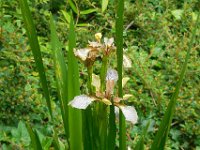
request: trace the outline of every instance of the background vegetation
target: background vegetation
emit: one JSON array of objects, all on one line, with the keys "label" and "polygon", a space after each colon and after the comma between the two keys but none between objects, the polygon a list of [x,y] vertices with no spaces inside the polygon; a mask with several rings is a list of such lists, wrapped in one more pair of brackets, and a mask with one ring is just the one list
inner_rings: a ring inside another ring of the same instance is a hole
[{"label": "background vegetation", "polygon": [[[185,1],[175,0],[170,1],[146,0],[142,1],[138,0],[125,0],[124,25],[124,34],[123,32],[125,53],[130,57],[133,63],[132,69],[126,71],[126,75],[130,77],[130,81],[124,91],[135,96],[128,100],[130,104],[134,104],[139,116],[139,122],[134,126],[127,124],[128,129],[127,133],[129,146],[134,147],[139,138],[142,130],[150,119],[151,122],[145,142],[148,149],[157,130],[167,105],[172,94],[183,62],[185,57],[187,48],[190,41],[190,34],[195,22],[200,6],[199,0],[189,0]],[[3,149],[28,149],[30,142],[30,138],[23,122],[28,121],[39,131],[39,135],[47,149],[51,144],[51,136],[52,122],[49,120],[46,103],[41,91],[42,91],[39,81],[39,77],[24,29],[19,3],[14,0],[0,1],[2,13],[0,17],[1,21],[0,36],[0,139],[0,147]],[[191,52],[191,57],[188,64],[188,69],[179,96],[175,114],[172,123],[168,141],[165,149],[200,149],[200,86],[200,30],[196,31],[196,42]],[[67,48],[69,19],[65,12],[71,8],[66,1],[34,0],[29,3],[36,27],[48,82],[53,103],[53,108],[57,114],[55,115],[58,132],[58,136],[62,139],[64,130],[61,126],[61,113],[58,107],[59,100],[58,99],[51,52],[50,45],[50,28],[49,24],[50,16],[50,11],[55,16],[57,24],[57,32],[62,45],[63,50]],[[100,32],[109,37],[113,36],[115,32],[115,0],[110,0],[106,10],[102,13],[100,1],[94,1],[84,0],[76,3],[80,15],[73,13],[77,26],[76,30],[78,47],[83,47],[87,44],[88,40],[92,40],[96,32]],[[83,65],[79,64],[81,72],[80,74],[82,84],[85,80],[85,71]],[[86,85],[81,84],[81,91],[84,92]],[[117,63],[114,59],[112,63]],[[89,9],[89,12],[83,12]]]}]

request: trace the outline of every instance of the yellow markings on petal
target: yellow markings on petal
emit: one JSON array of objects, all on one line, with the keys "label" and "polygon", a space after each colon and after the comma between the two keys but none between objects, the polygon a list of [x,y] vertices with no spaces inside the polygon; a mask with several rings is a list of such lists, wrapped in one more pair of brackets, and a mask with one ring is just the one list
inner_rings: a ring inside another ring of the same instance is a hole
[{"label": "yellow markings on petal", "polygon": [[104,99],[103,97],[102,102],[107,105],[112,105],[111,101],[105,98]]},{"label": "yellow markings on petal", "polygon": [[128,77],[124,77],[122,80],[122,89],[124,87],[130,78]]},{"label": "yellow markings on petal", "polygon": [[132,66],[132,62],[128,56],[124,55],[123,56],[123,64],[124,68],[131,68]]},{"label": "yellow markings on petal", "polygon": [[99,92],[100,90],[100,77],[98,75],[92,74],[92,85],[96,88],[96,92]]}]

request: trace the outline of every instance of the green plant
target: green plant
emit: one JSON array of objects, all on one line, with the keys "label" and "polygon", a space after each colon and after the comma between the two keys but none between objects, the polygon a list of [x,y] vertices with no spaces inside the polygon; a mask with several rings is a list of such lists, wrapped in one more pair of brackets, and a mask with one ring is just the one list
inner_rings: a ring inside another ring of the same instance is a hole
[{"label": "green plant", "polygon": [[[70,83],[68,83],[69,87],[67,96],[71,94],[68,98],[70,101],[75,95],[75,99],[69,103],[74,107],[81,108],[85,108],[93,101],[102,101],[103,103],[96,104],[98,105],[93,107],[95,108],[91,108],[92,112],[96,118],[100,117],[104,118],[103,119],[98,126],[94,125],[92,130],[94,134],[92,137],[97,136],[97,143],[101,145],[103,150],[106,146],[107,148],[107,143],[105,142],[107,138],[107,128],[104,129],[103,127],[108,126],[110,127],[109,123],[113,125],[114,124],[114,110],[112,105],[110,108],[110,117],[108,122],[107,113],[104,114],[99,112],[107,112],[106,107],[108,107],[102,104],[105,103],[108,105],[112,104],[113,102],[121,108],[123,113],[122,104],[121,104],[115,100],[121,101],[120,97],[122,97],[122,63],[123,53],[122,49],[123,39],[123,31],[122,29],[123,21],[122,17],[123,11],[119,11],[118,18],[116,28],[117,37],[118,61],[118,69],[119,79],[118,81],[119,97],[110,101],[109,97],[111,93],[107,91],[112,91],[113,85],[114,85],[113,81],[108,80],[105,86],[105,79],[108,66],[107,67],[109,57],[104,54],[102,58],[102,65],[100,75],[100,91],[102,92],[106,89],[106,94],[99,93],[101,99],[96,98],[91,100],[91,97],[85,96],[76,96],[79,92],[78,90],[79,84],[77,81],[78,79],[78,71],[77,64],[74,58],[73,49],[75,46],[74,33],[72,21],[70,21],[71,33],[70,40],[68,55],[69,56],[68,61],[68,68],[71,73],[68,72],[68,79],[70,79]],[[184,65],[178,85],[175,92],[175,96],[173,96],[169,106],[167,110],[170,112],[165,114],[164,120],[160,128],[158,135],[164,133],[164,137],[160,145],[156,138],[154,142],[153,146],[159,146],[154,149],[163,149],[166,141],[174,110],[175,104],[183,77],[187,63],[188,58],[191,45],[187,53],[186,62]],[[97,38],[97,43],[90,43],[90,49],[85,49],[81,51],[85,54],[86,64],[85,64],[88,71],[88,92],[89,96],[97,96],[91,82],[95,80],[92,78],[93,66],[93,61],[96,57],[96,50],[93,51],[91,58],[94,58],[89,61],[87,60],[90,53],[91,49],[106,47],[112,47],[112,39],[107,39],[104,46],[101,45]],[[79,140],[78,144],[76,144],[74,136],[75,131],[73,127],[74,121],[73,122],[70,114],[74,114],[78,116],[78,120],[80,121],[80,113],[74,111],[76,110],[71,109],[71,113],[69,113],[69,132],[71,132],[69,135],[70,148],[75,149],[75,145],[82,149],[82,143],[80,142],[82,137],[80,131],[81,123],[78,124],[78,128]],[[120,149],[126,149],[125,128],[125,124],[124,119],[120,112]],[[113,137],[113,141],[110,139],[113,144],[115,137],[114,132],[110,133],[109,131],[108,137]],[[59,86],[59,81],[58,82],[58,90],[61,91],[60,98],[64,94],[62,90]],[[114,71],[108,70],[108,74],[118,74]],[[59,64],[56,59],[56,53],[54,53],[54,62]],[[88,117],[93,119],[93,115],[92,118],[88,113],[83,117],[87,118]],[[164,123],[168,123],[168,127],[164,131]],[[35,140],[38,141],[37,132],[35,132]],[[74,55],[80,54],[81,52],[77,50]],[[71,91],[72,87],[76,88],[76,92]],[[133,110],[132,108],[130,113],[135,114]],[[114,131],[114,128],[110,128],[109,127],[110,131]],[[123,5],[119,5],[121,9],[123,10]],[[60,65],[64,64],[64,59],[60,64]],[[115,77],[110,77],[114,80],[116,80]],[[57,75],[57,81],[58,79],[60,75]],[[112,144],[108,147],[114,147]],[[52,37],[56,37],[55,33]],[[61,103],[65,101],[61,99]],[[54,44],[51,45],[57,48]],[[77,11],[74,7],[75,13]],[[58,41],[57,38],[53,40]],[[123,107],[129,108],[130,107],[124,106]],[[66,132],[68,127],[66,125]],[[98,131],[94,131],[95,128]],[[98,33],[97,37],[100,36]],[[98,89],[97,86],[94,88]],[[61,105],[62,110],[63,105]],[[169,107],[172,105],[174,107]],[[62,114],[67,114],[66,112]],[[84,102],[82,103],[83,98]],[[65,112],[67,108],[66,106]],[[75,78],[72,77],[75,76]]]}]

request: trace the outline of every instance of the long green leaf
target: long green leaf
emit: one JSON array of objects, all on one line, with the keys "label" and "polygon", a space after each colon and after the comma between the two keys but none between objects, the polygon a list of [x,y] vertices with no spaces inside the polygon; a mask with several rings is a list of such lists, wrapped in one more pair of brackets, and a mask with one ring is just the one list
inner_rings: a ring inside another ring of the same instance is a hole
[{"label": "long green leaf", "polygon": [[97,11],[99,9],[88,9],[86,10],[80,11],[80,14],[83,15],[89,14]]},{"label": "long green leaf", "polygon": [[54,61],[54,65],[56,76],[57,84],[57,88],[59,96],[60,107],[63,121],[64,125],[65,133],[66,131],[67,138],[69,137],[68,124],[68,97],[67,93],[68,89],[67,89],[68,87],[67,82],[68,84],[67,77],[67,65],[66,65],[64,57],[62,51],[61,45],[59,41],[58,37],[56,33],[56,29],[52,16],[51,17],[50,21],[51,35],[51,44],[53,57]]},{"label": "long green leaf", "polygon": [[27,129],[29,133],[31,140],[31,145],[34,150],[43,150],[42,147],[41,143],[40,142],[39,138],[36,132],[36,131],[33,130],[29,124],[26,124]]},{"label": "long green leaf", "polygon": [[[71,14],[70,26],[69,37],[69,41],[68,60],[68,96],[69,100],[72,100],[75,96],[80,95],[79,75],[78,64],[77,60],[74,55],[73,50],[75,48],[76,44],[75,32],[73,19]],[[69,125],[70,143],[70,150],[81,150],[83,149],[82,132],[82,119],[81,112],[80,110],[69,107]]]},{"label": "long green leaf", "polygon": [[116,136],[116,129],[115,116],[114,105],[111,105],[110,107],[109,122],[108,136],[107,140],[108,138],[108,148],[106,149],[111,150],[115,150],[115,144],[116,140],[115,142]]},{"label": "long green leaf", "polygon": [[[122,85],[122,72],[123,54],[123,20],[124,4],[124,0],[118,0],[117,7],[117,11],[116,28],[116,37],[117,55],[117,67],[119,79],[118,80],[118,91],[119,97],[121,97],[123,96]],[[121,111],[120,110],[119,121],[119,144],[120,150],[126,150],[126,128],[125,119]]]},{"label": "long green leaf", "polygon": [[181,71],[179,80],[176,86],[175,92],[174,92],[172,97],[169,103],[163,119],[161,123],[158,131],[153,142],[152,147],[151,145],[151,150],[164,150],[165,144],[167,139],[171,124],[173,115],[175,111],[175,107],[179,92],[180,88],[182,84],[187,67],[187,64],[190,56],[190,52],[192,48],[195,39],[195,35],[199,19],[199,13],[197,18],[196,25],[192,33],[191,41],[190,41],[187,52],[186,58]]},{"label": "long green leaf", "polygon": [[21,8],[22,14],[24,21],[26,29],[26,31],[29,41],[31,49],[33,54],[37,69],[39,73],[40,79],[42,86],[43,92],[44,90],[44,95],[46,99],[47,105],[51,116],[52,116],[52,112],[51,105],[50,97],[47,82],[45,72],[42,60],[41,51],[40,53],[40,48],[37,37],[35,28],[31,14],[29,9],[28,4],[26,0],[19,0]]},{"label": "long green leaf", "polygon": [[78,10],[76,6],[74,4],[73,0],[68,0],[70,6],[75,13],[78,14]]}]

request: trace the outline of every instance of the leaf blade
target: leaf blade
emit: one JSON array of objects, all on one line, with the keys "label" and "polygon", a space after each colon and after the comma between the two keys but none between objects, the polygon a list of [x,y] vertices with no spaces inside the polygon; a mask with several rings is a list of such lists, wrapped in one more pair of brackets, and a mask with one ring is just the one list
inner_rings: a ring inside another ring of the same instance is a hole
[{"label": "leaf blade", "polygon": [[68,120],[68,94],[67,96],[68,87],[67,82],[68,84],[67,77],[67,67],[66,65],[64,56],[62,52],[61,43],[60,43],[56,32],[56,28],[54,23],[52,15],[51,14],[50,20],[51,38],[51,44],[52,52],[54,63],[55,72],[56,76],[57,84],[57,88],[59,97],[60,105],[61,112],[64,125],[65,132],[67,136],[67,138],[69,137]]},{"label": "leaf blade", "polygon": [[199,19],[200,13],[198,15],[198,19],[196,20],[196,24],[195,28],[194,28],[192,33],[191,42],[189,44],[188,48],[187,53],[184,64],[183,64],[181,72],[179,76],[180,76],[179,80],[176,86],[175,92],[174,92],[170,101],[168,105],[167,109],[165,113],[162,121],[158,131],[154,139],[153,143],[151,147],[151,150],[164,150],[165,144],[167,139],[171,124],[173,115],[175,111],[175,105],[178,97],[179,91],[183,81],[184,76],[186,72],[188,60],[189,60],[190,54],[191,49],[194,42],[195,36],[196,31]]},{"label": "leaf blade", "polygon": [[44,94],[46,101],[51,117],[52,117],[51,101],[50,98],[48,86],[45,72],[42,60],[42,58],[39,43],[37,38],[35,26],[33,22],[33,17],[32,19],[31,13],[29,9],[28,4],[26,0],[19,0],[20,5],[22,14],[24,21],[27,34],[30,44],[30,45],[34,58],[38,72],[39,72],[40,80]]}]

